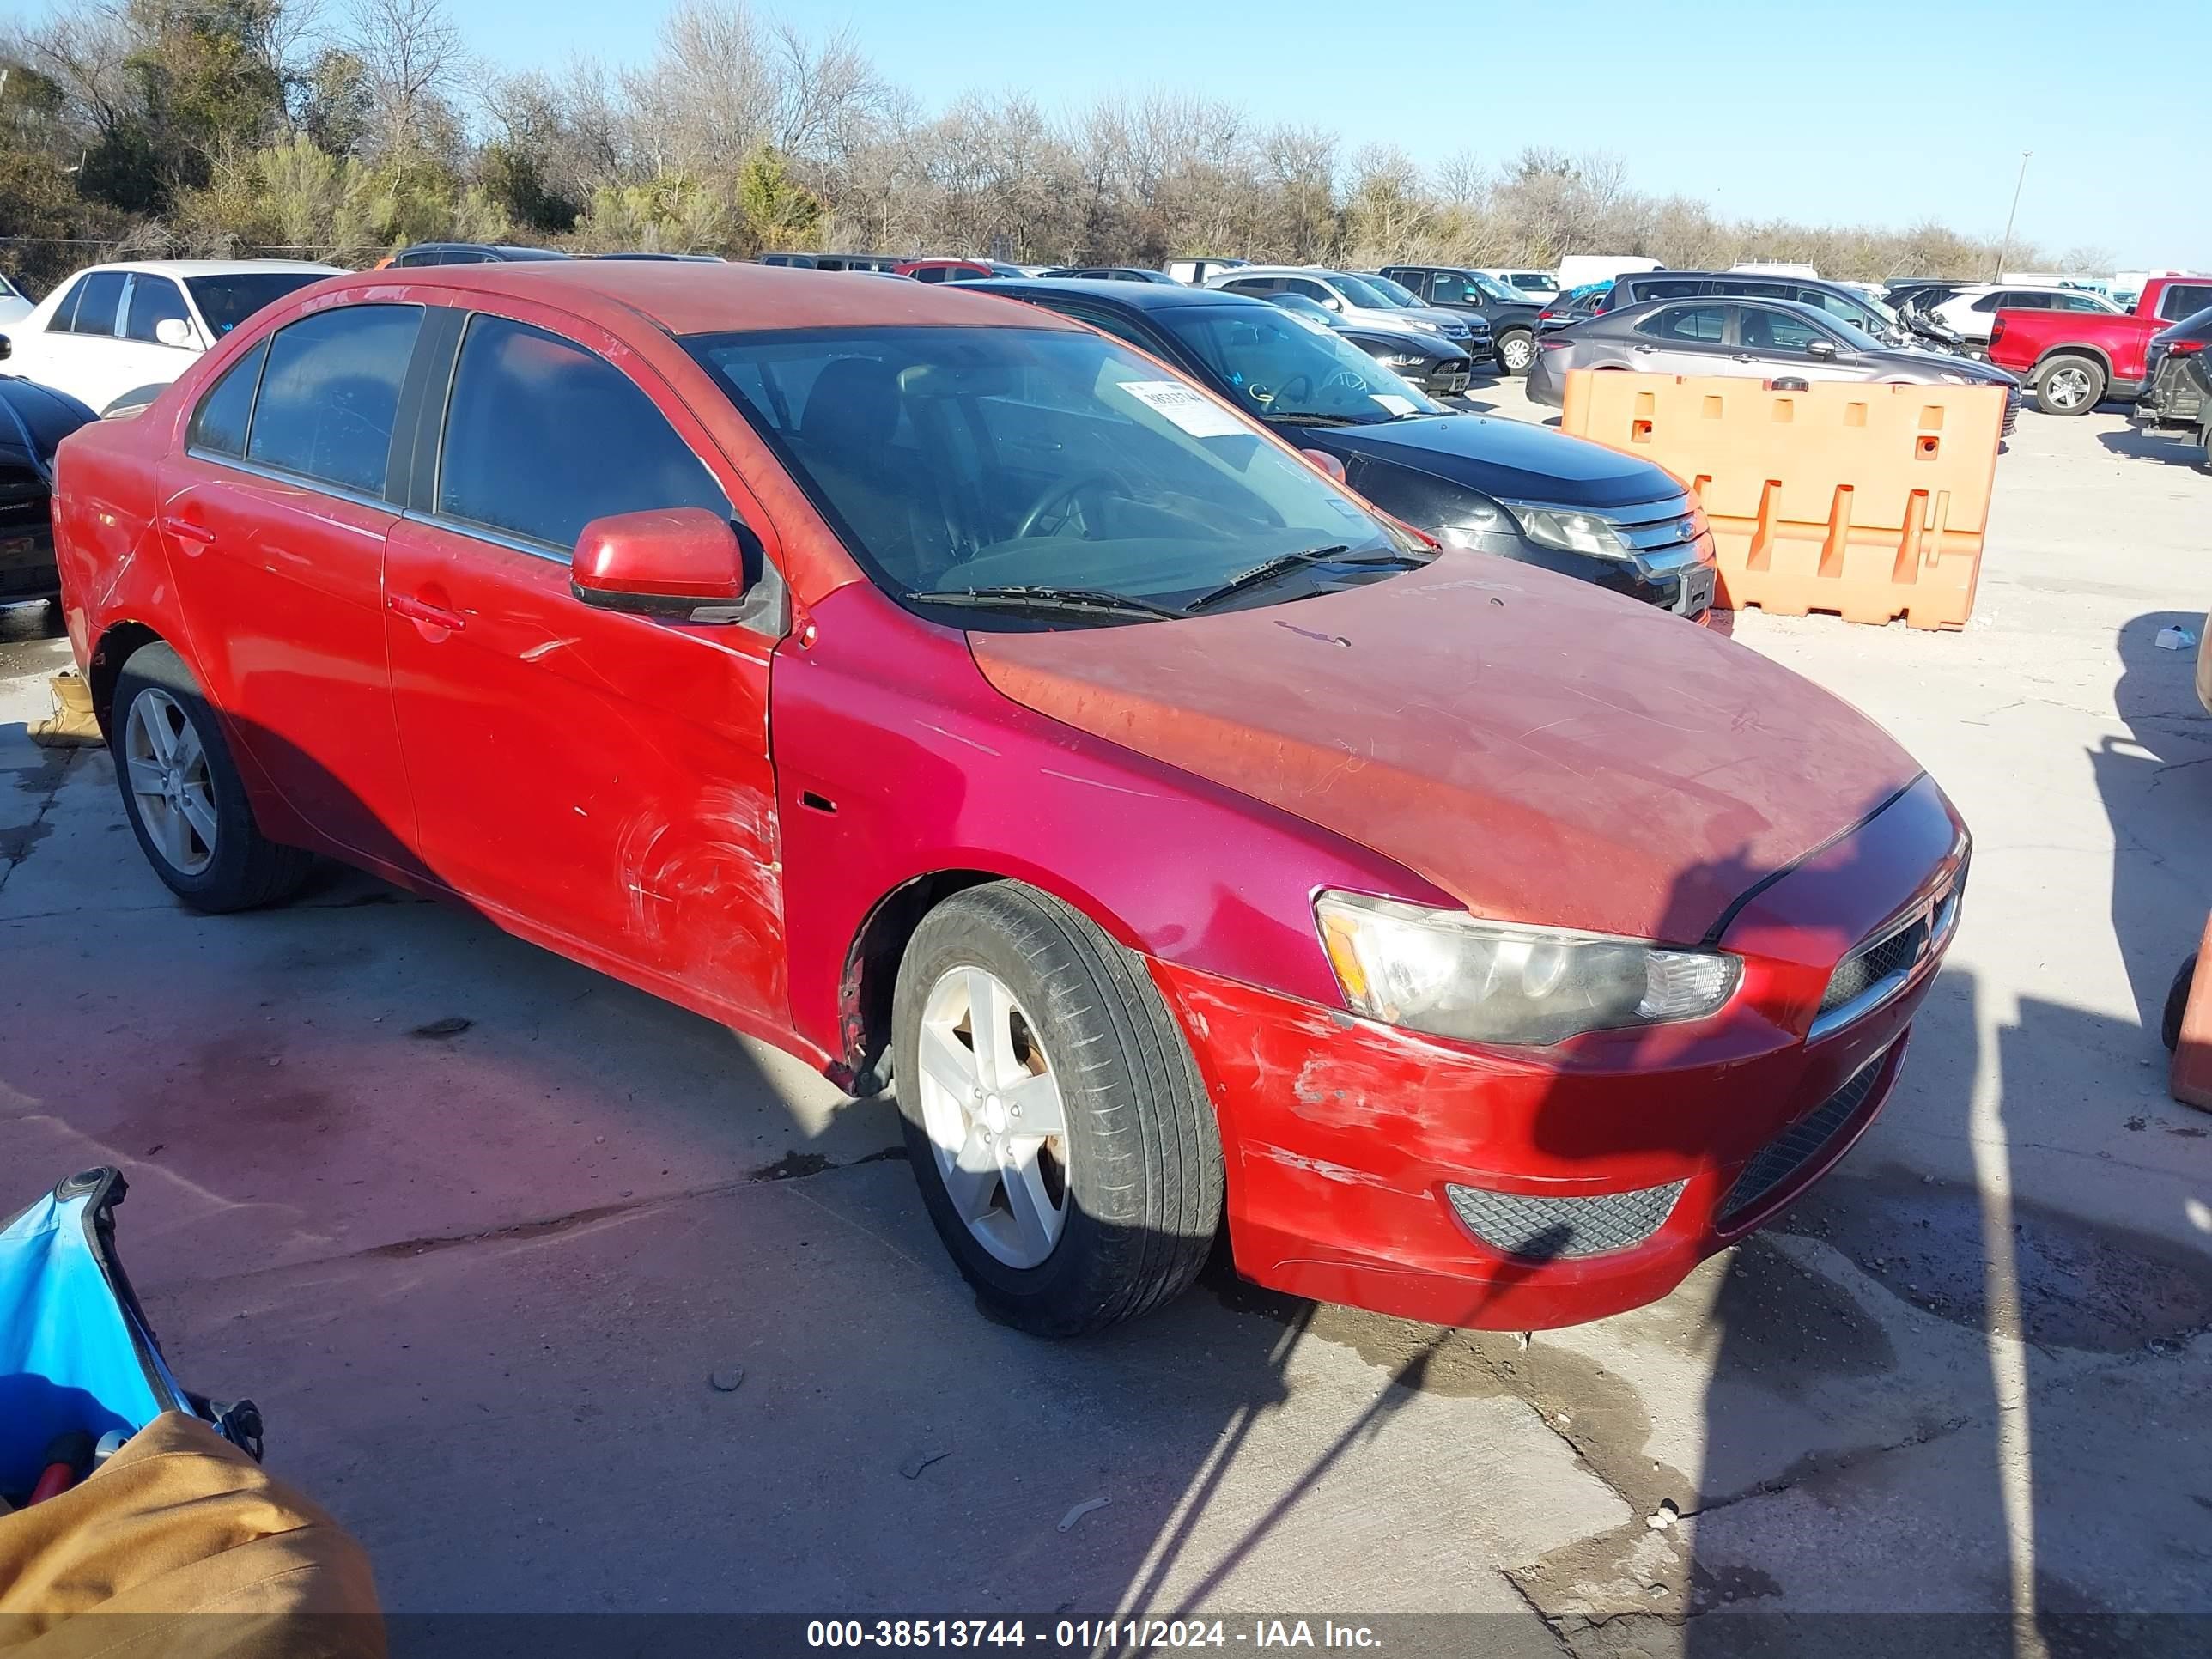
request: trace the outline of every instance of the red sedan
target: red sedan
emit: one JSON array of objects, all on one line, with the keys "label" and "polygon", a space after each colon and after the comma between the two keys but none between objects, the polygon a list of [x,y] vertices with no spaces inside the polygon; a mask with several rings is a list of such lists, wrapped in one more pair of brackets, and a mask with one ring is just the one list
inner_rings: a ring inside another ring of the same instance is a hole
[{"label": "red sedan", "polygon": [[318,853],[466,904],[507,929],[805,1057],[857,1094],[894,1088],[927,1207],[958,1266],[1008,1318],[1044,1333],[1088,1330],[1157,1305],[1191,1280],[1224,1218],[1239,1271],[1270,1286],[1434,1320],[1525,1329],[1588,1319],[1662,1295],[1705,1255],[1767,1218],[1844,1153],[1881,1106],[1958,913],[1968,837],[1942,793],[1892,740],[1842,703],[1730,641],[1582,583],[1417,538],[1237,411],[1115,341],[1048,313],[988,295],[764,268],[582,262],[450,267],[331,279],[254,317],[135,419],[94,423],[62,445],[55,506],[68,625],[113,750],[125,810],[154,870],[188,904],[225,911],[284,899]]}]

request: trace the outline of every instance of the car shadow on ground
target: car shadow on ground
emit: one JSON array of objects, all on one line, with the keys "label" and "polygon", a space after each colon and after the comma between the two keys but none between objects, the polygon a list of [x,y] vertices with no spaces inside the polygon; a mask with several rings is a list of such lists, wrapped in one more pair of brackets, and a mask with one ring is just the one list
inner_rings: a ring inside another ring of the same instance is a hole
[{"label": "car shadow on ground", "polygon": [[2194,436],[2178,428],[2147,429],[2131,425],[2123,428],[2098,432],[2096,440],[2107,453],[2122,459],[2156,462],[2202,471],[2205,450],[2195,441]]}]

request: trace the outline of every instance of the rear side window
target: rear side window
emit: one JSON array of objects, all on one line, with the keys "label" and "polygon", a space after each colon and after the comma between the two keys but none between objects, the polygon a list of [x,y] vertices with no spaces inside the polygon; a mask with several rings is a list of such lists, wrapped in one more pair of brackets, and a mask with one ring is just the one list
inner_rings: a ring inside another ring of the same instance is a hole
[{"label": "rear side window", "polygon": [[182,295],[174,282],[170,279],[141,273],[132,277],[126,313],[125,337],[132,340],[152,343],[157,340],[156,325],[163,320],[190,321]]},{"label": "rear side window", "polygon": [[2195,313],[2212,305],[2212,283],[2171,285],[2162,291],[2157,313],[2161,319],[2178,319],[2189,318]]},{"label": "rear side window", "polygon": [[1667,307],[1638,324],[1637,332],[1655,338],[1691,343],[1721,343],[1724,338],[1725,309],[1719,306],[1685,306]]},{"label": "rear side window", "polygon": [[279,331],[270,342],[246,452],[252,461],[372,495],[382,494],[399,391],[422,315],[416,306],[360,305],[337,307],[304,319]]},{"label": "rear side window", "polygon": [[934,283],[945,281],[946,272],[944,267],[931,266],[921,268],[911,273],[915,279],[921,282]]},{"label": "rear side window", "polygon": [[269,344],[264,340],[224,373],[202,400],[187,434],[187,447],[241,459],[246,453],[249,422]]},{"label": "rear side window", "polygon": [[120,271],[94,272],[83,279],[82,289],[69,325],[69,331],[80,336],[112,337],[123,296],[125,275]]},{"label": "rear side window", "polygon": [[608,514],[675,507],[700,507],[727,518],[732,508],[712,476],[641,387],[605,360],[549,332],[481,313],[471,319],[459,355],[444,433],[436,499],[440,514],[517,535],[568,554],[587,523]]}]

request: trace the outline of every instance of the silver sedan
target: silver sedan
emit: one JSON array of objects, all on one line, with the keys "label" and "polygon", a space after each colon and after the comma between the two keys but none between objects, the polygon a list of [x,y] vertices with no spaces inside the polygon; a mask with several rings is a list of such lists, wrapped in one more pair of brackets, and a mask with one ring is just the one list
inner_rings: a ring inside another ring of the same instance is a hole
[{"label": "silver sedan", "polygon": [[1885,346],[1852,325],[1815,307],[1794,301],[1705,297],[1656,301],[1607,313],[1541,337],[1525,383],[1530,400],[1557,407],[1563,403],[1566,374],[1574,368],[1616,369],[1670,374],[1943,385],[2000,385],[2008,391],[2006,430],[2010,431],[2019,402],[2017,379],[1994,366],[1947,354]]}]

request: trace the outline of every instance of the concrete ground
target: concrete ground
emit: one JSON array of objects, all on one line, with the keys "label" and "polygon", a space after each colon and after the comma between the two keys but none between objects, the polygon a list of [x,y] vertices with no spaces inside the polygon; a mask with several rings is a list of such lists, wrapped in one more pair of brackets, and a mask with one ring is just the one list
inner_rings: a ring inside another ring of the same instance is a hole
[{"label": "concrete ground", "polygon": [[[2063,1651],[2071,1615],[2197,1613],[2197,1624],[2139,1626],[2136,1651],[2212,1631],[2212,1121],[2165,1098],[2158,1006],[2212,899],[2212,726],[2190,693],[2190,656],[2154,647],[2161,626],[2203,621],[2212,482],[2107,411],[2070,421],[2026,415],[2004,459],[1976,617],[1957,635],[1740,615],[1736,637],[1850,698],[1900,736],[1959,802],[1978,839],[1966,915],[1888,1111],[1845,1164],[1774,1231],[1713,1261],[1661,1305],[1532,1340],[1446,1332],[1256,1293],[1220,1272],[1164,1315],[1080,1345],[1030,1340],[980,1318],[922,1217],[887,1104],[850,1103],[793,1062],[448,911],[339,872],[286,910],[209,920],[180,910],[148,870],[121,817],[106,754],[37,750],[24,735],[65,652],[35,611],[0,613],[0,1208],[97,1162],[130,1173],[121,1245],[174,1365],[196,1387],[263,1404],[272,1468],[326,1502],[368,1546],[388,1607],[416,1613],[732,1610],[848,1615],[1169,1612],[1489,1614],[1440,1638],[1437,1651],[1734,1654],[1777,1634],[1749,1613],[1806,1614],[1770,1651],[1874,1650],[1887,1624],[1815,1615],[1984,1613],[1996,1622],[1944,1625],[1926,1650]],[[1474,393],[1504,416],[1536,417],[1510,385]]]}]

